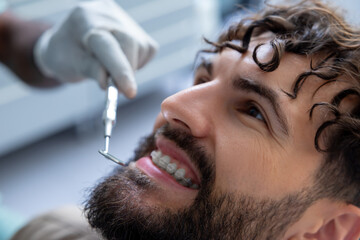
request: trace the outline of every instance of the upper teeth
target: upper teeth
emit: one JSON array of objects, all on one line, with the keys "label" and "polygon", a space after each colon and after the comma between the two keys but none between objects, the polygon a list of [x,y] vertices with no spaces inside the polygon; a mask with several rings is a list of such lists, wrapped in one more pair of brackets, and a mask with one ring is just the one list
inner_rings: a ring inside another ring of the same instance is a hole
[{"label": "upper teeth", "polygon": [[166,171],[171,174],[174,174],[177,169],[177,164],[175,163],[169,163],[166,168]]},{"label": "upper teeth", "polygon": [[166,170],[167,167],[170,162],[170,157],[168,156],[164,156],[160,157],[158,161],[158,165],[162,168]]},{"label": "upper teeth", "polygon": [[200,187],[196,184],[193,184],[190,178],[185,178],[186,170],[182,168],[178,169],[176,168],[178,167],[176,163],[171,163],[171,159],[169,156],[165,155],[160,151],[155,151],[155,150],[151,152],[152,161],[158,166],[166,171],[171,175],[181,184],[187,187],[197,189]]},{"label": "upper teeth", "polygon": [[186,173],[184,169],[178,169],[174,174],[175,179],[180,180],[185,177],[185,173]]}]

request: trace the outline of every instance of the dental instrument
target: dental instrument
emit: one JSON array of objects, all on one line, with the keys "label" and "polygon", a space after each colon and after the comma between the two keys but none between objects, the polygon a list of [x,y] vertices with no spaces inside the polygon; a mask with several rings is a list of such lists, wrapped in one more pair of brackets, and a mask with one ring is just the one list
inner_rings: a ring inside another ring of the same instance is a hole
[{"label": "dental instrument", "polygon": [[105,130],[104,131],[105,145],[104,150],[99,150],[98,152],[106,158],[122,166],[126,166],[129,164],[125,163],[109,153],[109,151],[110,139],[112,134],[112,130],[115,125],[116,121],[116,115],[118,99],[118,91],[110,77],[108,80],[107,94],[106,101],[106,105],[105,109],[103,113],[103,121]]}]

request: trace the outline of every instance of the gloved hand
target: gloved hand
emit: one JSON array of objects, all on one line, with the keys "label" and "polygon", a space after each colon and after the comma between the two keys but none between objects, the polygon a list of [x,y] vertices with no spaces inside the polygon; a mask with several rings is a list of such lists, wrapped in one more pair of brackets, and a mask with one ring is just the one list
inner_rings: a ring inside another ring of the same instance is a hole
[{"label": "gloved hand", "polygon": [[81,3],[77,6],[63,22],[47,30],[39,39],[34,49],[35,60],[40,70],[45,76],[55,78],[63,82],[75,82],[87,78],[96,79],[104,90],[107,86],[107,76],[110,75],[118,89],[128,97],[131,98],[135,96],[137,88],[134,76],[134,71],[145,65],[153,56],[157,49],[157,43],[148,35],[112,0],[95,0]]}]

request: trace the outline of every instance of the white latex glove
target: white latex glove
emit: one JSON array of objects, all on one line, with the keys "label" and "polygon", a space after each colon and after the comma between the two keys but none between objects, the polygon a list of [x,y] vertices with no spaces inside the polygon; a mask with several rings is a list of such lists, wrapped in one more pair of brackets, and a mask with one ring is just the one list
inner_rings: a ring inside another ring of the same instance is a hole
[{"label": "white latex glove", "polygon": [[131,98],[136,95],[137,87],[134,76],[134,71],[145,65],[153,56],[157,49],[157,43],[148,35],[112,0],[96,0],[80,3],[63,22],[47,30],[39,39],[34,50],[35,60],[41,72],[46,76],[55,78],[63,82],[75,82],[87,78],[96,79],[104,90],[107,86],[107,76],[110,75],[118,89],[128,97]]}]

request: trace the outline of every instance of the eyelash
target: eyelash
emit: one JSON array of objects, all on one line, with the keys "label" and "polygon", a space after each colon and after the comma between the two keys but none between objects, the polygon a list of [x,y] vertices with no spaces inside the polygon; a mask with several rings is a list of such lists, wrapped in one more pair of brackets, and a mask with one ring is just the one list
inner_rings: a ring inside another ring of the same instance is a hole
[{"label": "eyelash", "polygon": [[197,85],[209,82],[210,80],[211,82],[211,77],[207,71],[205,69],[201,68],[199,69],[195,72],[194,79],[194,84],[192,85]]},{"label": "eyelash", "polygon": [[[265,121],[265,120],[260,111],[254,106],[253,106],[249,109],[249,115],[250,115],[257,119],[261,121]],[[259,113],[254,116],[254,114],[250,114],[252,113],[250,111],[253,110],[254,110],[254,109]]]},{"label": "eyelash", "polygon": [[[246,108],[243,109],[239,109],[239,111],[245,113],[254,118],[266,124],[268,124],[267,123],[264,116],[257,106],[254,103],[250,102],[246,104]],[[253,111],[254,109],[257,113],[255,115]]]},{"label": "eyelash", "polygon": [[204,77],[200,76],[202,77],[197,77],[195,78],[194,85],[197,85],[205,83],[211,81],[206,77]]}]

